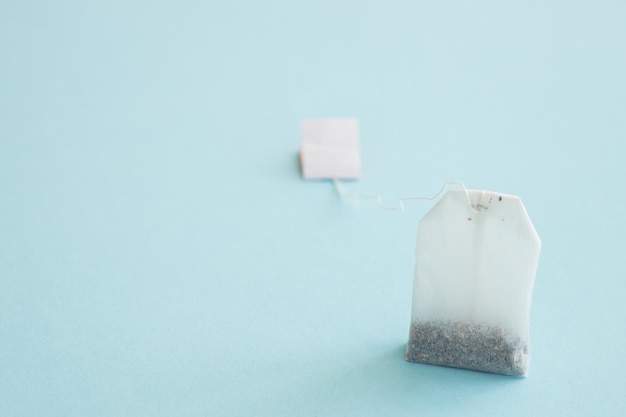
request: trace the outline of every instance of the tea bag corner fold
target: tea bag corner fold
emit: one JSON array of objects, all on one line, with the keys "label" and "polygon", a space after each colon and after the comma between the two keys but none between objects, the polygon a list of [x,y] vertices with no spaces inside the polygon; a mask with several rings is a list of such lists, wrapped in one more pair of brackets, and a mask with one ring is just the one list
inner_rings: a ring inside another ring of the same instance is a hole
[{"label": "tea bag corner fold", "polygon": [[533,288],[541,247],[541,242],[519,197],[500,193],[475,190],[451,190],[422,218],[418,228],[411,323],[406,355],[408,361],[519,376],[527,376],[530,359],[529,340],[529,322]]}]

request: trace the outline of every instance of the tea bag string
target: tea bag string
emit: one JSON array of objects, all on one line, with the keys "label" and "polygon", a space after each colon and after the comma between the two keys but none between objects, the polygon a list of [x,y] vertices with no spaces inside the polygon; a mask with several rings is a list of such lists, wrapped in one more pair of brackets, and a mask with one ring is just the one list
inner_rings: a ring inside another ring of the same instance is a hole
[{"label": "tea bag string", "polygon": [[354,194],[345,192],[341,183],[338,178],[332,180],[339,195],[343,198],[351,201],[358,205],[361,200],[374,200],[378,206],[388,211],[404,211],[405,209],[404,201],[415,200],[434,200],[441,196],[446,190],[455,185],[460,187],[464,192],[468,205],[473,212],[478,212],[478,209],[472,205],[467,188],[465,186],[461,181],[445,181],[440,190],[435,194],[431,196],[409,196],[399,197],[397,205],[388,205],[383,203],[381,195],[361,194]]}]

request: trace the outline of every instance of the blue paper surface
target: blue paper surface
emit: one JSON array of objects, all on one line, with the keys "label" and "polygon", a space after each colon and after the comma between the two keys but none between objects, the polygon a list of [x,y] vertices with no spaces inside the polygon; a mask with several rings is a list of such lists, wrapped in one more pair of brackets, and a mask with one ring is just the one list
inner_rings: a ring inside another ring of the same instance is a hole
[{"label": "blue paper surface", "polygon": [[[124,1],[86,2],[70,1],[0,3],[0,416],[207,416],[528,415],[624,415],[626,290],[624,248],[626,195],[623,191],[626,120],[626,3],[618,1],[578,2],[269,1],[265,2]],[[304,182],[299,171],[300,120],[313,117],[359,117],[364,178],[344,185],[350,193],[380,193],[390,205],[401,195],[431,195],[448,179],[461,179],[468,187],[520,195],[543,242],[532,313],[530,378],[522,379],[404,362],[403,353],[408,335],[417,223],[433,203],[412,202],[404,213],[388,213],[365,201],[359,209],[340,200],[329,181]]]}]

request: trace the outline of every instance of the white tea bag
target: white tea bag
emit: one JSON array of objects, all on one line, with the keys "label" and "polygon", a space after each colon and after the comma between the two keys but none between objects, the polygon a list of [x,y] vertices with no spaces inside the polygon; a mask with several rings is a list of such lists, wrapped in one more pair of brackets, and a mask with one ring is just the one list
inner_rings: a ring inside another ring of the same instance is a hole
[{"label": "white tea bag", "polygon": [[540,240],[519,197],[486,191],[450,190],[420,221],[418,231],[411,326],[406,360],[510,375],[527,376],[529,362],[529,321],[533,287],[541,246]]}]

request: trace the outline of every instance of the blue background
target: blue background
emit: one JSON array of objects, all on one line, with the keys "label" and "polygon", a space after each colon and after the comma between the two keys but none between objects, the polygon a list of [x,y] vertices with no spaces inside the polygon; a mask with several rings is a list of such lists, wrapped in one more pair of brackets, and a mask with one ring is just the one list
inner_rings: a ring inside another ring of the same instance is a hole
[{"label": "blue background", "polygon": [[[626,409],[625,306],[626,283],[624,162],[626,131],[626,3],[622,1],[285,1],[4,1],[0,5],[0,415],[5,416],[57,416],[496,415],[622,415]],[[364,179],[344,185],[347,192],[380,193],[390,205],[398,196],[432,194],[448,179],[460,179],[469,187],[520,195],[543,241],[531,322],[532,351],[531,376],[523,379],[409,363],[402,358],[409,327],[415,241],[418,221],[434,203],[412,201],[404,213],[388,213],[365,201],[359,209],[339,199],[330,182],[301,180],[297,156],[302,118],[358,116],[360,121]]]}]

